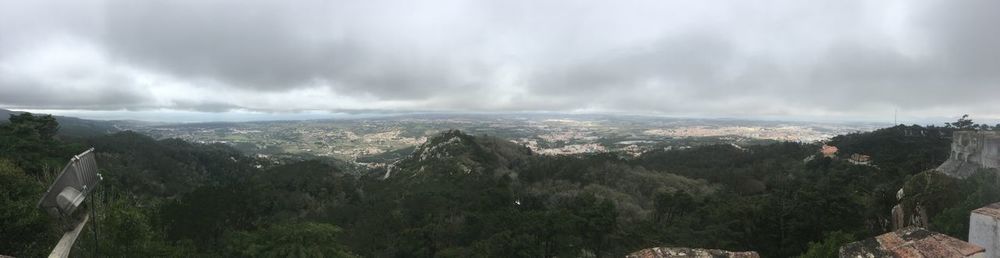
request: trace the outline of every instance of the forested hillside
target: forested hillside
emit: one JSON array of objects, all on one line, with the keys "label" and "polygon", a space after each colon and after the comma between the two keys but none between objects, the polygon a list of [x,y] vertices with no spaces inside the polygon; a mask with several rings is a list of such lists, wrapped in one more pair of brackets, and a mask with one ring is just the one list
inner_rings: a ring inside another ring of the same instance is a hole
[{"label": "forested hillside", "polygon": [[[82,119],[74,117],[60,116],[52,116],[59,123],[60,129],[57,133],[64,137],[90,137],[102,135],[119,131],[111,122]],[[8,122],[5,118],[15,115],[23,114],[25,112],[13,111],[5,109],[0,109],[0,123],[1,124]]]},{"label": "forested hillside", "polygon": [[[654,151],[636,157],[614,154],[543,156],[503,139],[446,130],[384,169],[356,171],[335,160],[279,162],[248,157],[228,146],[198,144],[175,140],[157,140],[130,131],[84,138],[64,138],[57,135],[58,124],[53,117],[21,114],[0,126],[0,215],[0,254],[28,257],[42,256],[54,246],[59,232],[54,222],[34,206],[53,176],[70,156],[94,146],[104,179],[96,196],[101,234],[99,250],[101,257],[355,257],[620,257],[635,250],[656,246],[677,246],[757,251],[765,257],[830,257],[840,244],[889,231],[891,207],[897,203],[895,192],[905,186],[910,191],[938,191],[905,199],[931,206],[931,229],[962,238],[967,209],[1000,200],[996,174],[986,170],[969,179],[938,178],[928,171],[947,157],[951,127],[898,126],[871,132],[838,136],[828,143],[842,147],[838,158],[821,157],[818,144],[780,143],[739,148],[729,145],[712,145],[682,150]],[[74,256],[94,256],[94,239],[85,234],[75,246]],[[844,158],[856,152],[872,156],[873,166],[852,164]]]}]

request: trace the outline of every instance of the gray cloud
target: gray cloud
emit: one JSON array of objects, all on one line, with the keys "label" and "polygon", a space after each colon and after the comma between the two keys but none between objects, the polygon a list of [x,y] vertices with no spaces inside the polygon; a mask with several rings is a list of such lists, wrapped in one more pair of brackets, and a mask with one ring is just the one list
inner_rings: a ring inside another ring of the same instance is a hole
[{"label": "gray cloud", "polygon": [[[134,109],[149,108],[147,95],[141,90],[103,85],[94,85],[90,87],[66,87],[62,84],[42,81],[36,81],[29,78],[18,78],[9,74],[0,73],[0,85],[4,94],[0,94],[0,102],[15,108],[44,109],[90,109],[99,110],[122,109]],[[101,78],[101,83],[116,84],[130,84],[123,78]],[[90,89],[101,89],[101,92],[95,92]]]},{"label": "gray cloud", "polygon": [[[71,4],[48,2],[0,2],[0,67],[0,106],[57,109],[127,109],[160,108],[220,112],[235,109],[287,111],[304,109],[500,111],[612,111],[688,115],[754,116],[791,115],[866,117],[895,107],[936,117],[962,111],[1000,118],[995,100],[1000,96],[1000,35],[990,29],[1000,22],[1000,2],[987,0],[867,1],[768,1],[761,3],[662,1],[632,1],[609,3],[594,1],[438,1],[415,3],[391,1],[179,1],[159,2],[96,0]],[[81,78],[72,71],[90,74]]]},{"label": "gray cloud", "polygon": [[697,92],[703,92],[711,88],[717,88],[724,79],[727,66],[733,61],[732,50],[728,42],[717,37],[706,35],[683,35],[683,36],[659,40],[651,44],[609,53],[604,55],[572,60],[538,71],[534,76],[534,81],[530,82],[536,94],[542,95],[571,96],[598,96],[623,92],[669,90],[682,94],[696,93],[679,88],[698,88]]},{"label": "gray cloud", "polygon": [[[485,85],[482,80],[461,78],[462,73],[473,73],[475,78],[486,66],[473,58],[453,55],[461,52],[458,42],[443,45],[423,44],[422,39],[404,39],[412,42],[395,42],[409,25],[390,16],[373,24],[364,22],[366,14],[355,11],[374,11],[400,4],[370,5],[313,1],[291,3],[254,1],[212,1],[208,4],[196,4],[202,1],[153,3],[135,2],[108,5],[105,11],[106,22],[102,40],[114,56],[133,63],[153,68],[176,76],[212,79],[238,87],[264,91],[282,91],[323,83],[341,94],[374,96],[379,99],[396,100],[424,99],[441,91]],[[420,17],[415,20],[436,18]]]}]

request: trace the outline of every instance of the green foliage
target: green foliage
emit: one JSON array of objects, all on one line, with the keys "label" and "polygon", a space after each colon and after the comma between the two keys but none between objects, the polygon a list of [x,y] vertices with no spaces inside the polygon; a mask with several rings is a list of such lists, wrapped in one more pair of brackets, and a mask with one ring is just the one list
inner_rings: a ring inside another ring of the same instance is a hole
[{"label": "green foliage", "polygon": [[857,153],[871,156],[874,164],[887,173],[893,173],[895,177],[902,177],[935,168],[947,159],[950,151],[951,135],[953,129],[949,128],[930,126],[926,127],[898,125],[893,127],[880,129],[872,132],[847,134],[834,137],[828,144],[837,146],[842,156]]},{"label": "green foliage", "polygon": [[43,185],[12,163],[4,159],[0,159],[0,253],[9,255],[26,256],[42,256],[49,243],[55,241],[54,237],[48,233],[54,231],[48,221],[48,217],[40,210],[35,205],[45,190]]},{"label": "green foliage", "polygon": [[13,128],[16,135],[23,139],[24,138],[52,139],[58,130],[59,126],[54,117],[50,115],[35,116],[30,113],[23,113],[16,115],[11,115],[9,119],[10,123],[9,125]]},{"label": "green foliage", "polygon": [[254,161],[229,146],[218,144],[207,145],[190,143],[177,139],[158,140],[130,131],[86,139],[86,143],[98,150],[98,162],[105,171],[104,175],[107,183],[121,186],[130,192],[141,194],[172,198],[193,191],[201,186],[229,184],[248,180],[253,169]]},{"label": "green foliage", "polygon": [[920,206],[925,208],[928,216],[933,217],[961,200],[959,185],[959,180],[948,176],[933,170],[929,170],[915,175],[907,181],[903,188],[905,195],[902,203],[906,209],[911,210],[915,207]]},{"label": "green foliage", "polygon": [[968,118],[969,116],[968,114],[964,114],[963,116],[959,118],[956,122],[948,123],[947,124],[948,126],[953,127],[960,130],[971,130],[975,124],[972,120]]},{"label": "green foliage", "polygon": [[754,194],[763,191],[763,184],[767,176],[772,175],[779,171],[787,171],[793,162],[797,166],[807,156],[815,153],[815,146],[795,143],[776,143],[778,144],[752,146],[744,150],[738,149],[730,145],[713,145],[698,147],[686,150],[656,151],[644,154],[631,163],[656,171],[664,171],[690,178],[706,180],[710,182],[722,184],[743,194]]},{"label": "green foliage", "polygon": [[820,242],[810,242],[807,252],[800,256],[800,258],[834,258],[839,257],[839,248],[845,244],[852,242],[856,240],[852,234],[839,231],[834,231],[827,234],[825,238]]},{"label": "green foliage", "polygon": [[964,114],[963,116],[959,118],[956,122],[946,123],[946,126],[950,128],[954,128],[958,130],[1000,130],[1000,124],[992,126],[985,124],[976,124],[970,119],[968,114]]},{"label": "green foliage", "polygon": [[4,157],[26,171],[29,175],[40,176],[50,167],[61,167],[66,161],[57,157],[69,155],[74,152],[82,151],[80,147],[59,143],[55,136],[60,124],[50,115],[36,116],[29,113],[22,113],[17,115],[11,114],[9,123],[0,124],[0,157]]},{"label": "green foliage", "polygon": [[440,177],[447,177],[460,174],[470,174],[481,175],[485,173],[500,173],[505,174],[521,168],[532,154],[530,149],[498,138],[485,136],[477,137],[463,133],[457,130],[448,130],[433,138],[414,150],[410,156],[395,163],[398,171],[408,175],[427,174],[431,175],[417,177],[418,180],[434,180]]},{"label": "green foliage", "polygon": [[[326,224],[299,224],[269,227],[263,231],[247,231],[258,227],[267,218],[277,218],[278,211],[302,209],[289,200],[263,201],[260,194],[274,196],[303,193],[306,198],[320,199],[324,203],[349,191],[338,188],[332,193],[325,188],[351,180],[340,180],[323,173],[331,171],[305,163],[295,169],[311,181],[303,181],[293,175],[272,173],[273,177],[255,179],[252,175],[259,172],[252,167],[254,161],[227,146],[190,144],[179,140],[156,141],[146,136],[126,132],[83,140],[98,148],[98,160],[106,179],[89,199],[99,211],[84,230],[99,228],[100,241],[95,242],[93,235],[85,232],[75,246],[73,253],[80,256],[127,257],[166,256],[170,257],[215,256],[224,249],[229,232],[244,232],[250,237],[269,240],[270,247],[253,247],[261,253],[239,253],[248,256],[281,256],[298,255],[324,257],[347,253],[335,244],[336,228]],[[83,149],[79,145],[63,142],[56,138],[58,123],[50,116],[35,116],[25,113],[11,117],[11,122],[0,126],[0,183],[0,253],[27,257],[42,256],[50,250],[61,233],[55,222],[34,206],[50,179],[39,180],[52,172],[52,167],[60,167],[67,158]],[[310,243],[322,244],[327,247],[316,249]],[[302,242],[305,238],[322,242]],[[31,170],[22,170],[20,164],[26,165]]]},{"label": "green foliage", "polygon": [[228,233],[226,239],[226,256],[235,257],[291,257],[300,258],[343,257],[354,257],[336,239],[341,229],[330,224],[306,222],[286,223],[276,224],[263,229],[252,231],[241,231]]},{"label": "green foliage", "polygon": [[968,235],[969,221],[969,211],[979,208],[992,203],[1000,202],[1000,176],[996,170],[990,169],[983,169],[975,173],[969,177],[958,181],[953,194],[958,197],[942,207],[942,211],[930,219],[930,229],[962,239],[966,239]]},{"label": "green foliage", "polygon": [[661,193],[656,196],[655,205],[655,211],[653,219],[655,223],[666,223],[668,224],[675,218],[690,212],[697,206],[692,196],[683,191],[676,191],[672,193]]},{"label": "green foliage", "polygon": [[[88,204],[94,204],[98,212],[94,213],[97,217],[92,217],[74,246],[73,254],[83,257],[124,257],[190,257],[196,254],[194,248],[191,244],[184,244],[172,243],[166,240],[163,228],[158,226],[157,218],[159,214],[157,209],[149,209],[144,205],[157,205],[157,202],[147,203],[128,193],[122,192],[112,186],[105,185],[99,187],[95,193],[90,197]],[[99,237],[96,242],[93,232],[96,227]],[[95,251],[95,242],[98,244]]]},{"label": "green foliage", "polygon": [[58,163],[56,157],[73,147],[61,145],[54,137],[59,125],[52,116],[34,116],[28,113],[10,116],[10,123],[0,124],[0,253],[8,255],[29,256],[43,256],[50,243],[55,241],[55,226],[50,223],[46,214],[36,208],[37,201],[45,191],[46,184],[38,180],[53,172],[49,169]]},{"label": "green foliage", "polygon": [[235,185],[231,186],[213,186],[200,188],[186,195],[182,198],[169,201],[163,205],[161,209],[162,217],[168,238],[174,241],[186,239],[192,239],[201,252],[217,249],[220,245],[225,232],[232,230],[245,230],[253,228],[258,222],[264,211],[258,207],[261,202],[254,198],[254,191],[245,185]]}]

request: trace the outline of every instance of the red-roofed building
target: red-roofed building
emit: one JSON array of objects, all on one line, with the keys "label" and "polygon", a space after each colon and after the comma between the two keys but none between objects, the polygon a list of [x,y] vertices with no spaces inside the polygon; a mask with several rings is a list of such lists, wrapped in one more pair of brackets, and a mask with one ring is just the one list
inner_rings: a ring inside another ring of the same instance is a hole
[{"label": "red-roofed building", "polygon": [[822,153],[824,157],[834,157],[839,150],[836,146],[832,146],[824,144],[821,148],[820,152]]}]

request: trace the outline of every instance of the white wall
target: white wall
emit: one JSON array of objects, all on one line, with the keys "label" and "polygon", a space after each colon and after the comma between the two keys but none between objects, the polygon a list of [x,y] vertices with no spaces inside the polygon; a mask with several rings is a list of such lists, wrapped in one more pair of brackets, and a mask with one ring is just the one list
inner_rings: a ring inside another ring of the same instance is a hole
[{"label": "white wall", "polygon": [[985,248],[985,257],[996,258],[1000,258],[1000,231],[1000,223],[993,217],[975,213],[971,213],[970,217],[969,242],[975,245]]}]

